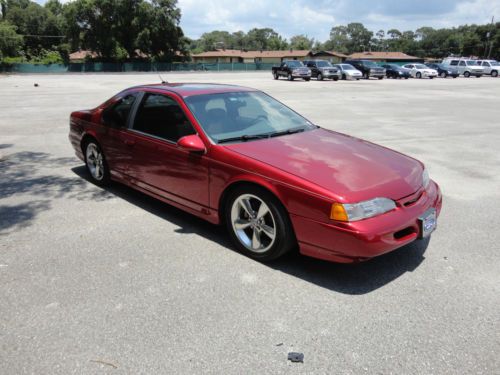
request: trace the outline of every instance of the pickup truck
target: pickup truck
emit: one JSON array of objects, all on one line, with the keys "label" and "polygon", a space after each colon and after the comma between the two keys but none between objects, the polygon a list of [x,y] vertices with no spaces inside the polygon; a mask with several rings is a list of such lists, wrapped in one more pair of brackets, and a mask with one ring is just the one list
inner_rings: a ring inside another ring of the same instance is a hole
[{"label": "pickup truck", "polygon": [[369,79],[372,77],[377,78],[381,80],[385,77],[386,73],[385,69],[378,65],[372,61],[366,60],[347,60],[343,63],[348,64],[353,66],[358,70],[362,72],[362,74],[365,79]]},{"label": "pickup truck", "polygon": [[334,67],[329,61],[323,60],[308,60],[303,62],[307,67],[311,69],[311,75],[315,78],[320,81],[324,79],[333,79],[335,82],[341,78],[341,74],[338,68]]},{"label": "pickup truck", "polygon": [[272,67],[272,74],[275,80],[279,79],[279,77],[286,77],[290,82],[296,78],[300,78],[306,81],[310,81],[311,77],[311,70],[302,64],[302,62],[297,60],[288,60],[283,62],[277,67]]}]

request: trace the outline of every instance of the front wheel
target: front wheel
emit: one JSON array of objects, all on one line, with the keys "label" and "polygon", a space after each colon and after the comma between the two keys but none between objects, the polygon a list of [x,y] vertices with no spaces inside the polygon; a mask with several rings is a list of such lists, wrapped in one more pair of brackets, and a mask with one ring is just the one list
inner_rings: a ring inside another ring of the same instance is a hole
[{"label": "front wheel", "polygon": [[469,78],[470,76],[470,72],[466,71],[465,73],[464,71],[464,77]]},{"label": "front wheel", "polygon": [[416,78],[421,79],[422,77],[421,73],[419,72],[416,73]]},{"label": "front wheel", "polygon": [[310,78],[303,78],[305,82],[306,81],[310,81]]},{"label": "front wheel", "polygon": [[281,204],[272,194],[261,188],[252,186],[243,186],[232,191],[228,197],[225,209],[225,220],[227,229],[235,245],[241,253],[259,261],[270,261],[283,255],[296,246],[296,239],[287,212]]},{"label": "front wheel", "polygon": [[317,78],[317,80],[322,81],[323,79],[323,77],[321,73],[318,73]]},{"label": "front wheel", "polygon": [[277,72],[274,72],[273,74],[273,78],[276,80],[278,80],[279,76]]},{"label": "front wheel", "polygon": [[384,77],[378,77],[379,80],[383,80]]},{"label": "front wheel", "polygon": [[107,165],[105,157],[100,147],[95,140],[91,140],[86,143],[84,148],[85,152],[85,163],[92,180],[95,184],[103,186],[108,184],[110,180],[110,176],[109,169]]},{"label": "front wheel", "polygon": [[492,71],[491,74],[492,77],[497,77],[498,76],[498,72],[496,71]]},{"label": "front wheel", "polygon": [[290,72],[287,76],[288,81],[293,81],[294,78],[293,77]]},{"label": "front wheel", "polygon": [[441,78],[446,78],[447,76],[448,75],[444,72],[440,73],[440,75]]},{"label": "front wheel", "polygon": [[333,80],[333,81],[337,81],[340,79],[338,77],[334,77]]}]

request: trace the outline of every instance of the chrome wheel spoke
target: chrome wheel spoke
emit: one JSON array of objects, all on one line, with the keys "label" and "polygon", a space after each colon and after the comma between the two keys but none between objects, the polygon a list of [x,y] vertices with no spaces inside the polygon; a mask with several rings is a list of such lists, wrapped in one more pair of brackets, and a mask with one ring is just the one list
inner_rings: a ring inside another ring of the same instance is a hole
[{"label": "chrome wheel spoke", "polygon": [[247,220],[243,219],[240,218],[234,222],[234,225],[237,230],[242,230],[247,228],[251,226],[251,222]]},{"label": "chrome wheel spoke", "polygon": [[262,202],[257,213],[257,219],[260,219],[264,217],[269,211],[269,209],[267,205],[263,202]]},{"label": "chrome wheel spoke", "polygon": [[258,230],[254,229],[253,231],[252,240],[252,248],[255,250],[259,250],[261,246],[261,242],[260,233]]},{"label": "chrome wheel spoke", "polygon": [[275,236],[275,232],[274,228],[271,227],[265,224],[262,224],[261,227],[263,233],[272,240],[274,240]]},{"label": "chrome wheel spoke", "polygon": [[255,217],[255,213],[250,203],[249,199],[242,199],[240,202],[241,207],[243,208],[250,218],[251,218]]}]

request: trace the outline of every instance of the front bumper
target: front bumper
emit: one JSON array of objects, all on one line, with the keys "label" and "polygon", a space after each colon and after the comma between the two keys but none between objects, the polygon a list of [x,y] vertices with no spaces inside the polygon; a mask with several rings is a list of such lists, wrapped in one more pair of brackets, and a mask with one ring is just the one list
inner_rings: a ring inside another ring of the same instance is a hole
[{"label": "front bumper", "polygon": [[438,185],[432,180],[427,190],[423,192],[416,202],[406,207],[401,206],[390,212],[379,216],[351,223],[321,222],[294,215],[290,215],[298,240],[301,254],[334,262],[349,263],[363,261],[392,251],[416,240],[420,234],[418,218],[431,207],[436,209],[436,214],[439,215],[442,204],[442,195]]}]

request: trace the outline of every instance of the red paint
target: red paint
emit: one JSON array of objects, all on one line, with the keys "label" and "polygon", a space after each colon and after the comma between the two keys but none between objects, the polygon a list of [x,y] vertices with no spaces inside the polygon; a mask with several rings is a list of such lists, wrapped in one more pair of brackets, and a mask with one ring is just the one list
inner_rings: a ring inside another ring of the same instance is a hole
[{"label": "red paint", "polygon": [[[415,240],[418,234],[417,218],[430,207],[435,207],[440,213],[442,198],[438,185],[432,181],[424,192],[421,179],[423,166],[419,161],[384,147],[332,131],[320,129],[273,138],[232,144],[213,145],[182,99],[186,96],[227,92],[256,91],[252,89],[226,85],[188,84],[139,86],[126,90],[94,110],[74,112],[71,117],[69,138],[78,156],[83,160],[81,143],[84,136],[92,136],[100,143],[112,172],[112,178],[214,223],[219,223],[221,215],[219,211],[224,191],[235,183],[246,182],[260,185],[272,192],[288,210],[302,254],[337,262],[351,262],[364,260],[393,250]],[[101,124],[102,110],[126,94],[137,91],[158,92],[169,95],[177,101],[198,134],[181,138],[176,144],[125,129],[112,129]],[[387,197],[396,201],[397,209],[373,218],[349,223],[331,221],[329,217],[332,202],[354,203],[376,197]],[[407,231],[405,236],[396,239],[393,234],[403,229]],[[406,206],[402,203],[416,198],[416,203]]]}]

